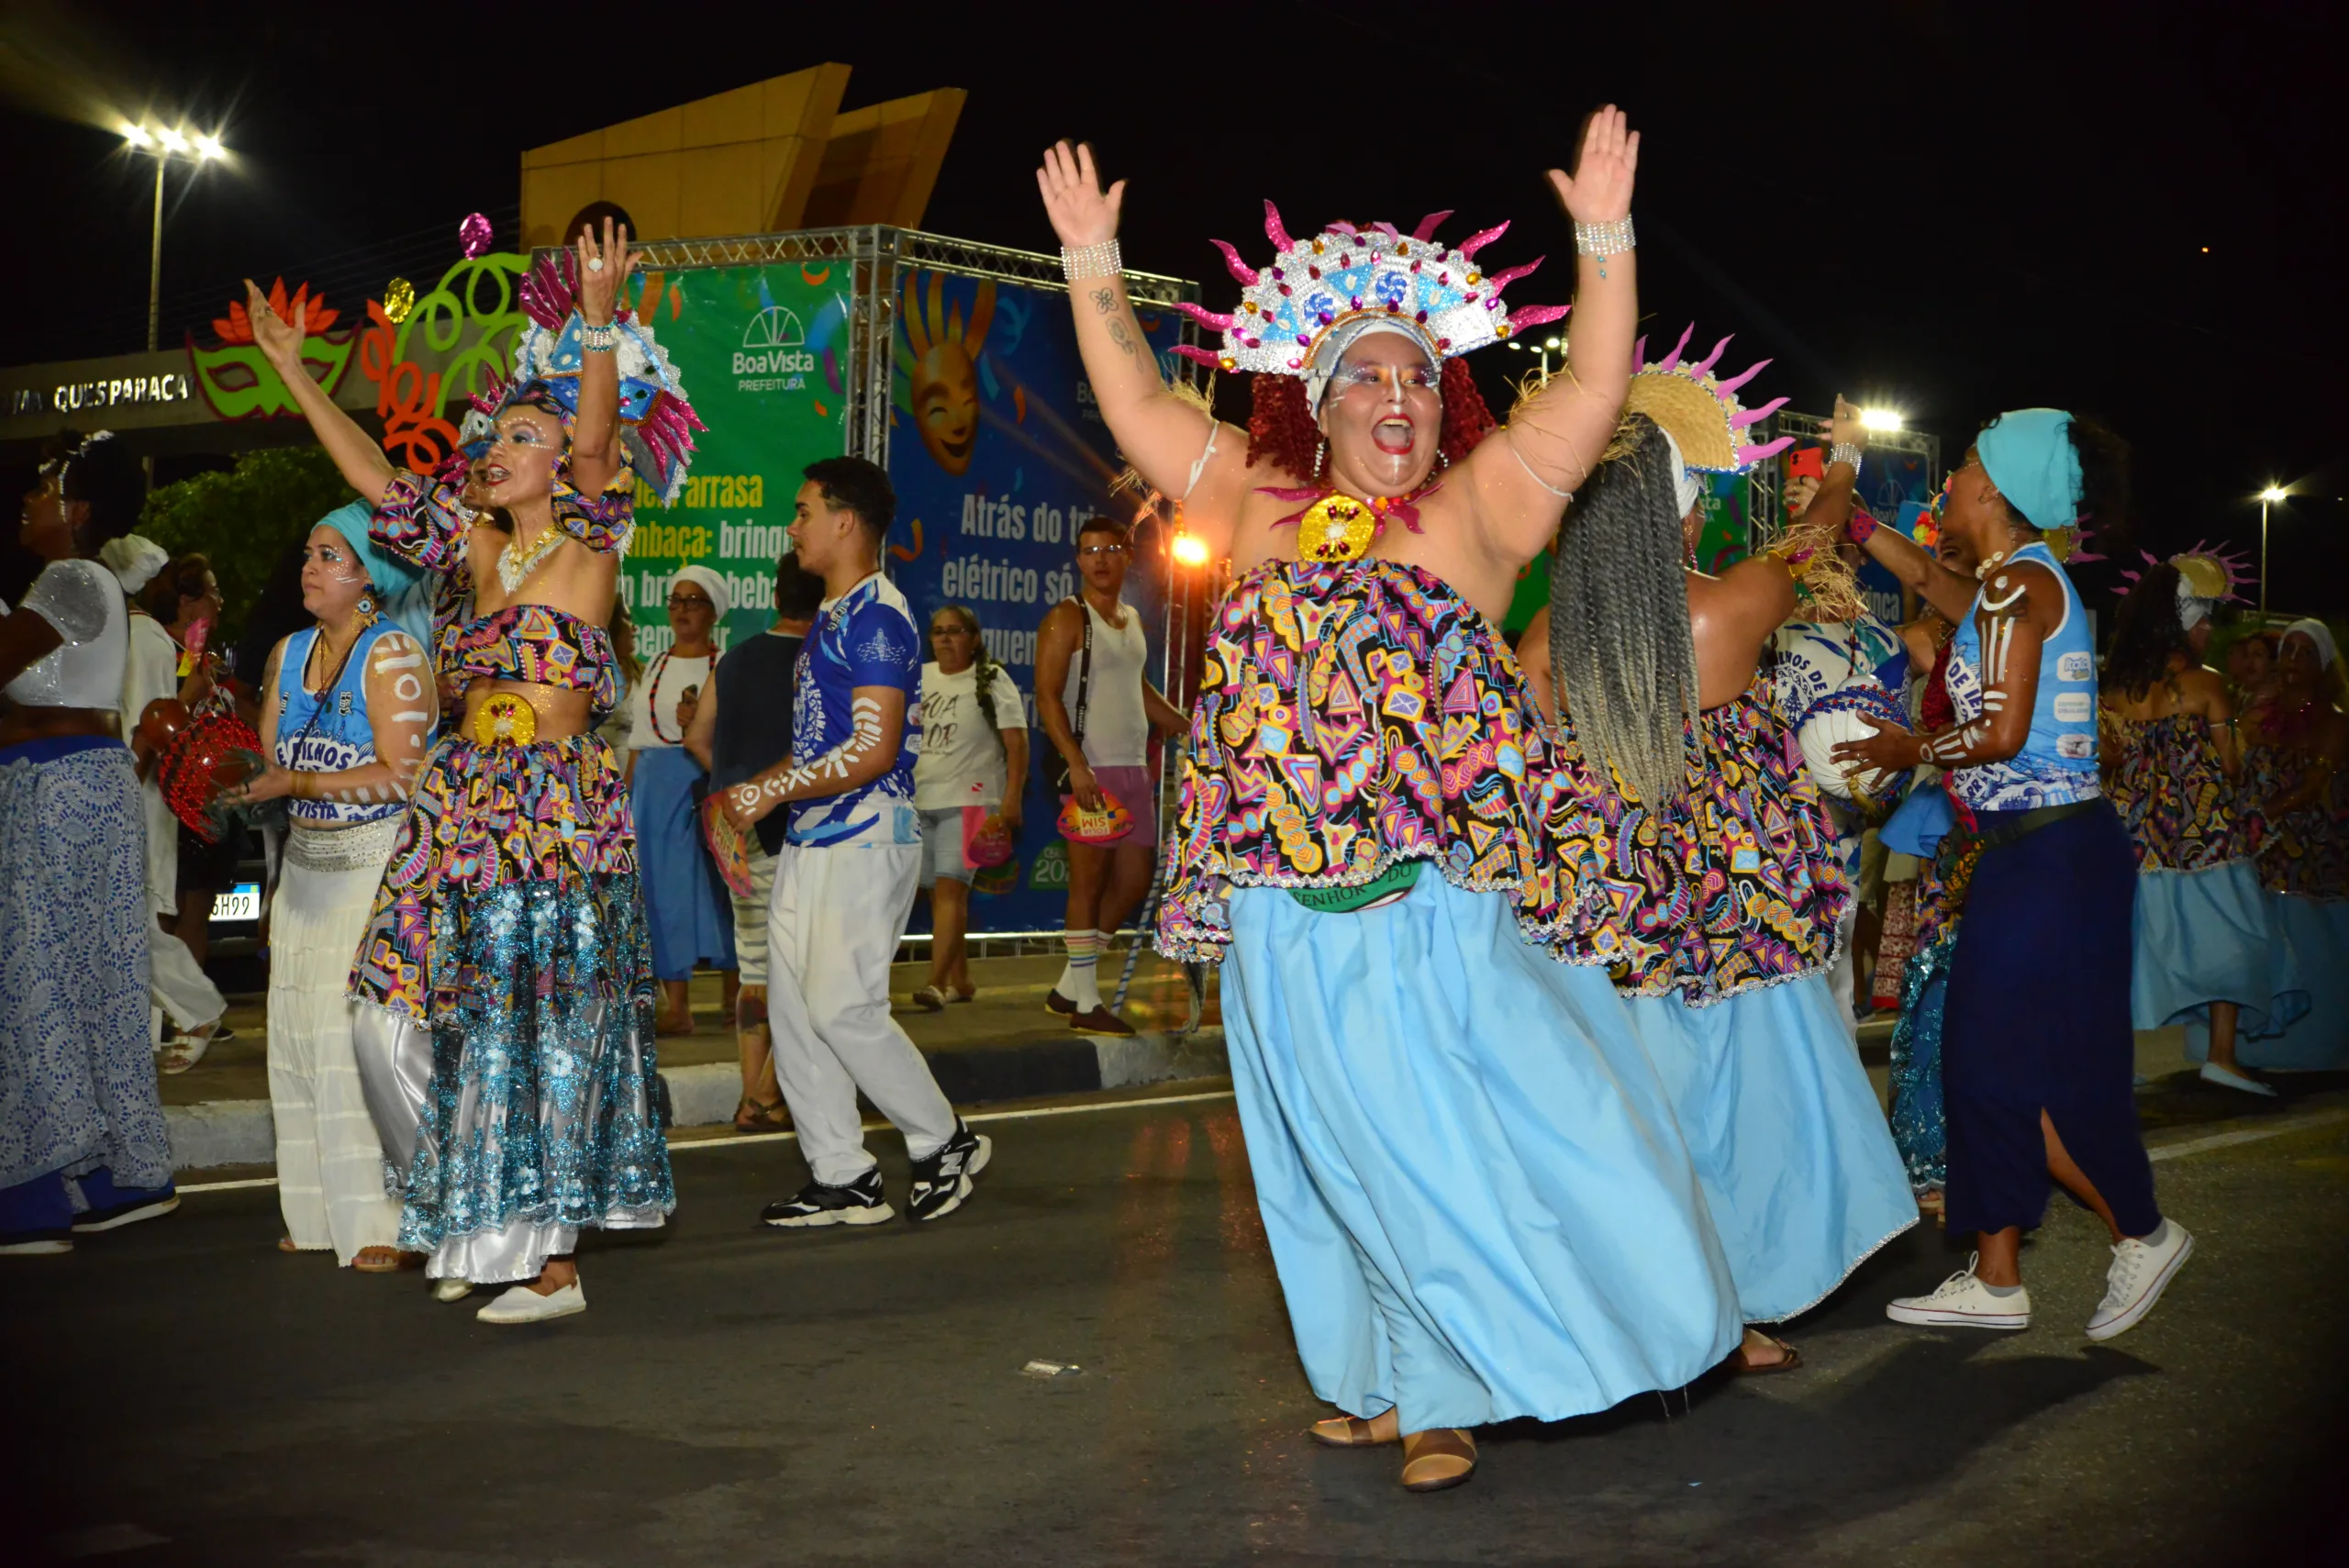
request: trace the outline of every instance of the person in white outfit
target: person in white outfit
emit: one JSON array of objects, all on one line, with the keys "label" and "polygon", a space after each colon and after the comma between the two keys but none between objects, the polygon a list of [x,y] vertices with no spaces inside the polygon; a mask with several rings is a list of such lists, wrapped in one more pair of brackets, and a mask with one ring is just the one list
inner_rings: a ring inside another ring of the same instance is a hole
[{"label": "person in white outfit", "polygon": [[401,1205],[384,1190],[384,1151],[365,1098],[351,1040],[356,1004],[348,994],[350,973],[436,719],[437,692],[422,637],[381,612],[422,575],[369,539],[370,508],[356,502],[327,516],[309,533],[302,573],[303,604],[318,624],[281,639],[268,660],[261,730],[267,769],[236,795],[243,802],[285,798],[290,824],[283,872],[273,899],[267,1052],[284,1251],[332,1251],[339,1263],[369,1273],[422,1266],[425,1254],[396,1250]]},{"label": "person in white outfit", "polygon": [[122,584],[129,614],[129,639],[122,702],[122,728],[144,776],[141,793],[145,836],[146,893],[150,912],[159,922],[150,938],[153,1032],[167,1016],[179,1034],[161,1067],[167,1073],[184,1073],[203,1058],[225,1015],[226,1001],[167,917],[176,915],[179,827],[154,775],[153,760],[139,735],[140,718],[151,703],[161,700],[195,701],[206,678],[199,673],[184,685],[176,673],[181,652],[171,633],[139,603],[138,595],[170,562],[169,552],[153,541],[135,533],[106,542],[99,557]]},{"label": "person in white outfit", "polygon": [[932,915],[931,972],[928,984],[913,993],[915,1004],[931,1011],[974,1000],[977,991],[969,974],[966,940],[971,885],[977,869],[971,859],[973,840],[993,839],[1006,854],[1022,828],[1019,788],[1026,777],[1028,740],[1023,702],[1013,678],[988,655],[976,613],[967,606],[948,604],[932,616],[930,635],[936,660],[921,667],[919,757],[915,772],[916,804],[921,815],[923,854],[920,885],[930,894]]},{"label": "person in white outfit", "polygon": [[905,1136],[913,1169],[907,1207],[912,1221],[936,1220],[962,1206],[991,1153],[990,1140],[963,1126],[915,1046],[889,1015],[889,968],[909,915],[922,859],[907,715],[918,692],[920,639],[904,598],[878,569],[896,500],[885,473],[866,460],[840,456],[808,465],[789,530],[801,567],[824,578],[826,595],[794,671],[793,755],[725,791],[723,810],[742,832],[779,808],[790,811],[769,908],[768,1018],[775,1073],[813,1178],[796,1197],[767,1206],[762,1221],[778,1228],[880,1224],[893,1216],[879,1171],[864,1145],[856,1095],[860,1090]]},{"label": "person in white outfit", "polygon": [[1140,906],[1151,884],[1158,836],[1156,776],[1147,765],[1152,730],[1179,734],[1188,722],[1146,679],[1148,646],[1140,614],[1120,597],[1131,554],[1126,528],[1114,519],[1096,517],[1081,525],[1075,542],[1081,593],[1049,610],[1041,627],[1036,657],[1038,721],[1066,771],[1063,823],[1069,870],[1069,896],[1063,923],[1067,962],[1045,1003],[1076,1032],[1122,1037],[1135,1031],[1103,1003],[1097,966],[1115,934]]}]

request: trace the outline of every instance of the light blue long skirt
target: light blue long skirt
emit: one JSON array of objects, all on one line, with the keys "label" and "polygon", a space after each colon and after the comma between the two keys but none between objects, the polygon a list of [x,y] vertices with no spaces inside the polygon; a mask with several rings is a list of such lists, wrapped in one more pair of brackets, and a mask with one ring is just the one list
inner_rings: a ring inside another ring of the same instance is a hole
[{"label": "light blue long skirt", "polygon": [[1403,1429],[1470,1426],[1525,1416],[1554,1420],[1607,1408],[1642,1392],[1684,1385],[1725,1357],[1741,1337],[1734,1288],[1664,1094],[1603,970],[1564,966],[1521,941],[1505,894],[1462,892],[1429,870],[1403,901],[1355,914],[1314,914],[1280,889],[1237,889],[1230,901],[1233,944],[1222,975],[1224,1024],[1260,1207],[1309,1384],[1319,1396],[1360,1418],[1397,1407]]},{"label": "light blue long skirt", "polygon": [[[2256,1036],[2245,1028],[2238,1037],[2237,1062],[2253,1069],[2337,1071],[2349,1068],[2349,900],[2323,900],[2267,891],[2264,899],[2283,944],[2288,947],[2296,983],[2301,987],[2307,1004],[2281,1025],[2271,1022]],[[2208,1056],[2208,1029],[2188,1023],[2187,1053],[2199,1061]]]},{"label": "light blue long skirt", "polygon": [[1736,1284],[1740,1311],[1748,1322],[1774,1322],[1796,1316],[1822,1301],[1865,1259],[1918,1220],[1919,1211],[1901,1154],[1823,973],[1811,973],[1784,984],[1750,989],[1698,1008],[1673,995],[1630,998],[1632,1018],[1673,1103]]},{"label": "light blue long skirt", "polygon": [[2182,1022],[2203,1024],[2197,1060],[2206,1059],[2208,1008],[2212,1002],[2235,1002],[2242,1009],[2238,1031],[2245,1037],[2284,1028],[2307,1010],[2310,1000],[2254,861],[2245,858],[2195,871],[2140,870],[2135,898],[2131,1002],[2132,1027],[2146,1031]]},{"label": "light blue long skirt", "polygon": [[703,773],[692,755],[680,747],[656,747],[637,751],[629,795],[641,884],[651,943],[654,977],[664,982],[690,978],[698,959],[720,970],[735,968],[730,904],[725,900],[703,843],[694,807],[691,787]]}]

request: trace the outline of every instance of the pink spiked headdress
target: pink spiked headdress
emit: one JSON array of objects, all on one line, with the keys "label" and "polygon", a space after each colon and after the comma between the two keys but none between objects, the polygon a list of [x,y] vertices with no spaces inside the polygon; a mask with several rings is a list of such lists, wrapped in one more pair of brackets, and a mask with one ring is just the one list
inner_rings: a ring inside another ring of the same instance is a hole
[{"label": "pink spiked headdress", "polygon": [[1453,250],[1432,240],[1435,229],[1451,213],[1432,213],[1408,235],[1383,222],[1362,228],[1341,221],[1302,241],[1291,239],[1274,203],[1265,202],[1265,231],[1277,251],[1262,271],[1248,268],[1232,245],[1213,240],[1243,292],[1236,311],[1222,315],[1186,302],[1177,308],[1222,337],[1217,349],[1181,346],[1176,351],[1217,369],[1307,377],[1327,336],[1348,323],[1375,321],[1417,338],[1432,361],[1440,362],[1564,317],[1569,306],[1534,306],[1506,313],[1500,293],[1507,284],[1535,271],[1541,259],[1490,275],[1475,264],[1475,252],[1506,232],[1507,223],[1472,235]]},{"label": "pink spiked headdress", "polygon": [[1713,473],[1743,473],[1794,443],[1791,435],[1758,446],[1744,443],[1744,431],[1786,405],[1784,396],[1752,409],[1743,408],[1735,394],[1771,361],[1765,360],[1723,381],[1712,373],[1732,339],[1724,336],[1700,361],[1683,358],[1695,330],[1691,323],[1663,361],[1642,364],[1646,339],[1635,343],[1625,412],[1644,414],[1672,436],[1688,470]]}]

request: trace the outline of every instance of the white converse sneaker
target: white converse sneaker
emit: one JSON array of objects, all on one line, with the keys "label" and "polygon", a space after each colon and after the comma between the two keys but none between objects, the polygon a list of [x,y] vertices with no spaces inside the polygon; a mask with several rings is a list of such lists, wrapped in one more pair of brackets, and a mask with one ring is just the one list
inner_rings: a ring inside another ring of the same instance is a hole
[{"label": "white converse sneaker", "polygon": [[2029,1328],[2032,1314],[2027,1289],[2008,1296],[1993,1296],[1973,1272],[1978,1262],[1978,1252],[1970,1256],[1967,1267],[1949,1276],[1936,1290],[1926,1296],[1898,1298],[1887,1304],[1887,1314],[1891,1320],[1915,1325],[1967,1327],[2017,1331]]},{"label": "white converse sneaker", "polygon": [[2176,1220],[2166,1220],[2164,1242],[2156,1247],[2136,1239],[2126,1239],[2112,1247],[2113,1260],[2108,1271],[2108,1291],[2085,1329],[2089,1340],[2103,1340],[2123,1333],[2143,1318],[2151,1309],[2175,1274],[2193,1251],[2193,1238]]},{"label": "white converse sneaker", "polygon": [[477,1320],[496,1325],[526,1324],[543,1321],[584,1311],[586,1306],[582,1286],[576,1282],[543,1296],[525,1284],[515,1285],[476,1313]]}]

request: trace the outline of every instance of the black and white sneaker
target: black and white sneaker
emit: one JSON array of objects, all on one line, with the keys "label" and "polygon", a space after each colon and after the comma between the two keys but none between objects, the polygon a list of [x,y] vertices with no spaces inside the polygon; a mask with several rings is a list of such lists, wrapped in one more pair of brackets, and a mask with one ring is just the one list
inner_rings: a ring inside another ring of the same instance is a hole
[{"label": "black and white sneaker", "polygon": [[812,1228],[837,1225],[869,1226],[883,1223],[894,1218],[878,1169],[872,1169],[852,1184],[837,1187],[811,1180],[793,1199],[768,1205],[762,1212],[762,1223],[775,1228]]},{"label": "black and white sneaker", "polygon": [[934,1220],[956,1210],[974,1191],[973,1178],[985,1169],[991,1157],[991,1139],[974,1133],[958,1120],[956,1130],[947,1143],[930,1158],[912,1162],[912,1180],[907,1197],[907,1218],[914,1222]]}]

